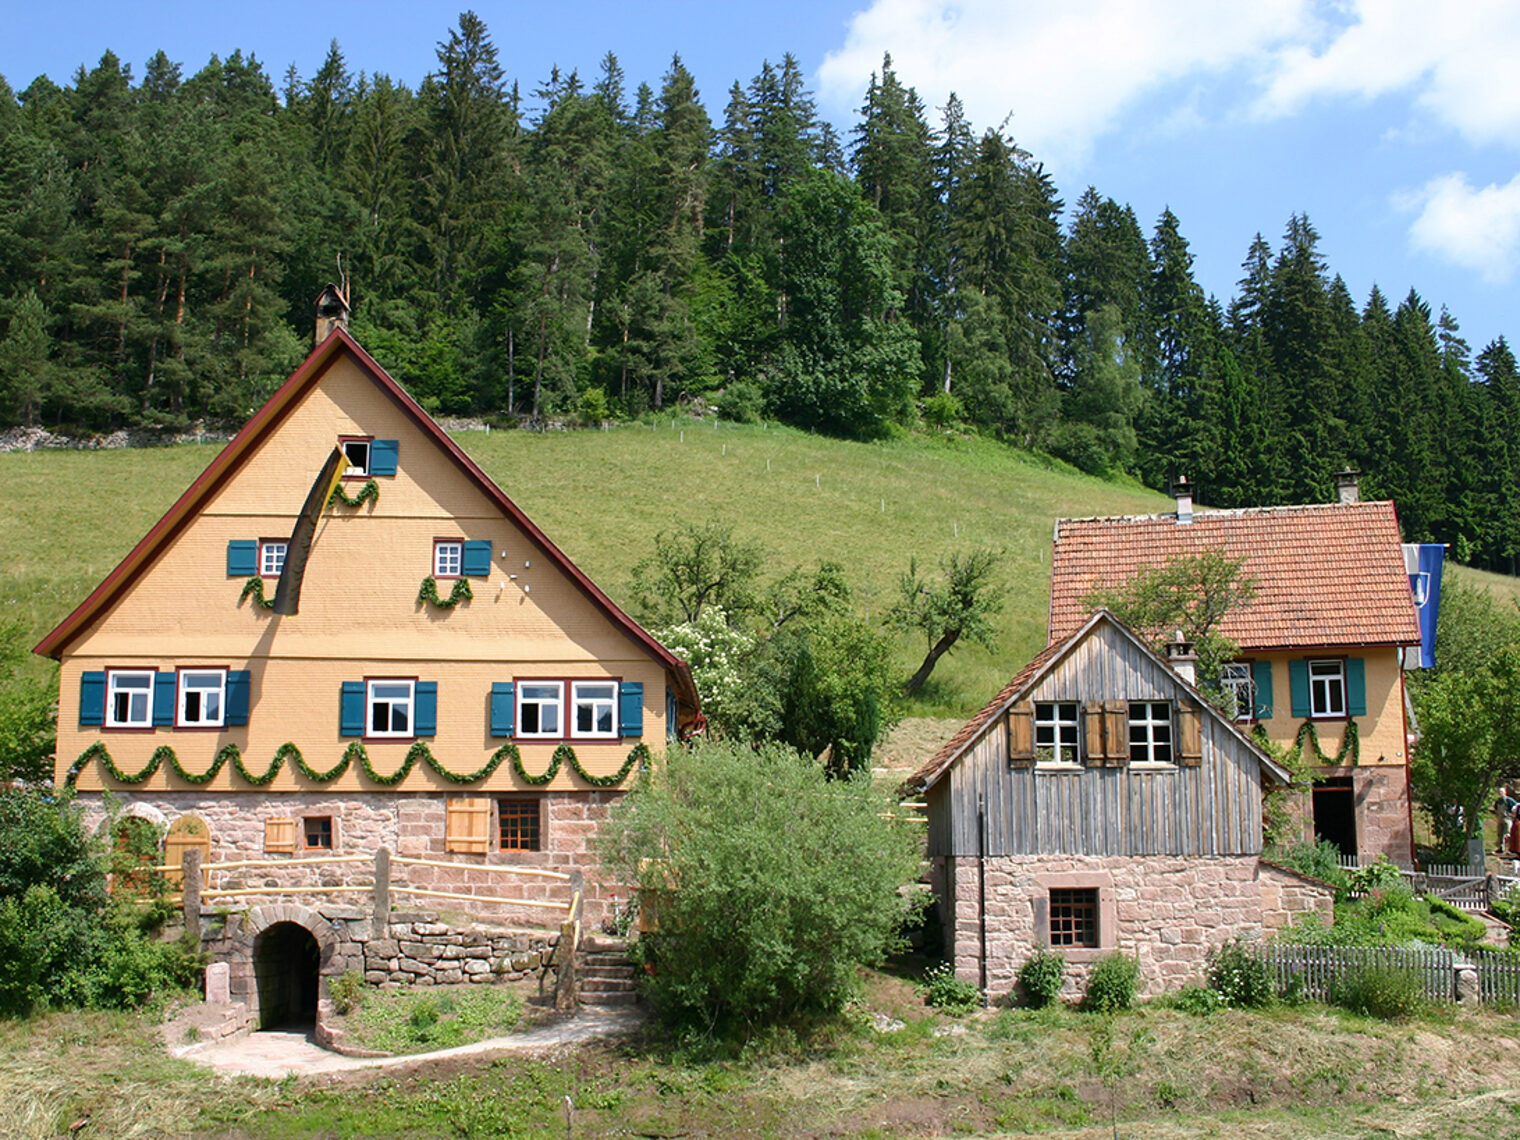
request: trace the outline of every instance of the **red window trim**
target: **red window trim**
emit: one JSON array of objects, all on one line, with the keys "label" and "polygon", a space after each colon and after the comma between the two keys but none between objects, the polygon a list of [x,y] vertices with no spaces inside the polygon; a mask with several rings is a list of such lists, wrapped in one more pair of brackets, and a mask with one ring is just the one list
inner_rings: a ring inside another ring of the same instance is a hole
[{"label": "red window trim", "polygon": [[[620,711],[621,677],[555,676],[535,676],[525,677],[513,676],[514,686],[512,740],[527,743],[573,744],[577,742],[591,744],[616,743],[622,741]],[[575,683],[610,683],[614,686],[613,703],[614,732],[610,735],[570,735],[570,715],[572,708],[571,685]],[[558,683],[564,686],[561,696],[562,710],[562,733],[558,736],[534,735],[518,735],[518,711],[521,707],[522,695],[521,685],[525,684]]]},{"label": "red window trim", "polygon": [[[153,734],[159,726],[153,725],[153,706],[156,690],[156,675],[159,670],[154,666],[106,666],[102,669],[105,675],[104,703],[102,723],[99,727],[102,732],[125,734]],[[148,724],[144,726],[117,726],[110,724],[111,688],[110,678],[112,673],[147,673],[155,679],[148,688]]]},{"label": "red window trim", "polygon": [[[465,538],[461,537],[435,536],[433,540],[431,562],[429,574],[437,580],[448,581],[463,577],[463,563]],[[460,545],[460,573],[456,575],[446,575],[437,573],[437,548],[440,543],[456,543]]]},{"label": "red window trim", "polygon": [[369,687],[372,682],[409,681],[413,684],[412,697],[412,715],[411,722],[415,730],[416,712],[416,686],[421,678],[415,676],[366,676],[362,679],[364,686],[364,715],[363,734],[359,740],[380,743],[413,743],[419,739],[414,732],[408,736],[385,735],[375,736],[370,734],[370,710]]},{"label": "red window trim", "polygon": [[[175,690],[175,719],[172,729],[177,732],[208,732],[219,733],[225,731],[229,727],[226,723],[227,705],[227,680],[231,671],[230,666],[214,665],[200,665],[186,666],[182,665],[175,668],[176,679]],[[223,723],[219,725],[186,725],[179,723],[182,711],[181,694],[182,674],[186,672],[219,672],[223,673],[222,700]]]},{"label": "red window trim", "polygon": [[372,477],[368,468],[372,468],[373,460],[373,443],[376,438],[372,435],[339,435],[338,440],[339,450],[343,452],[346,442],[366,442],[371,445],[370,460],[366,465],[367,469],[363,475],[351,475],[346,473],[347,462],[345,453],[345,473],[340,477],[346,481],[366,481]]}]

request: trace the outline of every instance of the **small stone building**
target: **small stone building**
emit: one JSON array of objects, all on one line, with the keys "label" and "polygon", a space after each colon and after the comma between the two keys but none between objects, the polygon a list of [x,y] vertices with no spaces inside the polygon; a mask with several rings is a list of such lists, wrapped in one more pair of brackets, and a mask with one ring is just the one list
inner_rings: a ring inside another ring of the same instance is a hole
[{"label": "small stone building", "polygon": [[1190,651],[1169,664],[1103,609],[1040,653],[938,752],[910,781],[928,799],[928,849],[949,955],[958,975],[996,997],[1014,989],[1018,968],[1038,946],[1058,950],[1071,965],[1068,982],[1079,988],[1093,959],[1115,949],[1139,957],[1144,992],[1176,988],[1200,977],[1210,949],[1235,939],[1256,939],[1312,911],[1329,920],[1334,900],[1326,887],[1261,860],[1264,789],[1286,783],[1289,775],[1201,696],[1192,682]]}]

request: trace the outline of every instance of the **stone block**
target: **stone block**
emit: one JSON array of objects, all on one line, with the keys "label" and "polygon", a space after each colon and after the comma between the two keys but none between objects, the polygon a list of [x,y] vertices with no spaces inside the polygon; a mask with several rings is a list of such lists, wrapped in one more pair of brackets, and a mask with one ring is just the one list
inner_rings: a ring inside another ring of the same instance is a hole
[{"label": "stone block", "polygon": [[488,974],[490,970],[489,964],[485,961],[471,958],[463,962],[463,972],[468,975],[476,976]]},{"label": "stone block", "polygon": [[434,976],[438,984],[459,984],[463,979],[463,972],[455,967],[450,969],[441,969],[437,970]]},{"label": "stone block", "polygon": [[385,982],[390,979],[390,975],[387,971],[381,970],[367,970],[364,975],[366,982],[377,985]]},{"label": "stone block", "polygon": [[206,968],[206,988],[205,1001],[210,1004],[227,1004],[230,1000],[230,965],[225,962],[212,962]]}]

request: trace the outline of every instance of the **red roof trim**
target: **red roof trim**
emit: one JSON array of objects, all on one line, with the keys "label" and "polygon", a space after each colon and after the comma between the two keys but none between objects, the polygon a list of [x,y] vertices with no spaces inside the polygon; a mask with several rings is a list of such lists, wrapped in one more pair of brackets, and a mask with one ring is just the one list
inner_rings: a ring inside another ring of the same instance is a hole
[{"label": "red roof trim", "polygon": [[318,381],[341,352],[347,351],[383,390],[519,528],[632,640],[665,665],[675,676],[678,690],[694,710],[700,706],[687,663],[673,654],[622,610],[573,563],[342,327],[317,347],[155,525],[89,597],[35,647],[37,654],[60,658],[66,646],[120,597],[168,541],[184,528],[214,492],[237,470],[246,454],[284,419],[301,395]]}]

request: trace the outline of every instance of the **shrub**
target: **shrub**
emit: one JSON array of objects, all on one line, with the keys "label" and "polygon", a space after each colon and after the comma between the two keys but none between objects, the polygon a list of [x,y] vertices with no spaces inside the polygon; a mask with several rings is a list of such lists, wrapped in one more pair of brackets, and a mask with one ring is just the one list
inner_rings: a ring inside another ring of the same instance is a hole
[{"label": "shrub", "polygon": [[1275,849],[1269,853],[1272,860],[1301,874],[1322,880],[1340,889],[1347,885],[1347,874],[1339,865],[1340,850],[1333,844],[1323,839],[1313,843],[1301,842],[1285,849]]},{"label": "shrub", "polygon": [[1404,888],[1404,880],[1397,867],[1387,861],[1386,857],[1380,855],[1375,862],[1352,870],[1347,877],[1347,885],[1351,891],[1364,894],[1379,891],[1385,892]]},{"label": "shrub", "polygon": [[1026,1002],[1032,1008],[1044,1008],[1055,1002],[1061,993],[1065,964],[1063,956],[1058,953],[1038,948],[1020,967],[1017,977]]},{"label": "shrub", "polygon": [[1118,1012],[1131,1008],[1138,994],[1139,964],[1135,958],[1117,952],[1100,957],[1094,964],[1081,1005],[1084,1011],[1102,1013]]},{"label": "shrub", "polygon": [[1381,1020],[1403,1020],[1420,1012],[1427,1004],[1421,980],[1413,971],[1395,966],[1372,964],[1351,969],[1342,974],[1331,987],[1329,996],[1331,1003],[1354,1012]]},{"label": "shrub", "polygon": [[1197,1016],[1206,1016],[1223,1008],[1226,1004],[1215,989],[1194,985],[1186,987],[1167,999],[1167,1004],[1179,1011]]},{"label": "shrub", "polygon": [[1209,987],[1217,994],[1224,1005],[1236,1008],[1260,1008],[1271,1004],[1275,997],[1275,988],[1267,967],[1256,948],[1236,940],[1214,949],[1209,956]]},{"label": "shrub", "polygon": [[922,401],[922,413],[924,422],[930,426],[939,429],[947,429],[960,422],[964,414],[960,401],[950,393],[938,392]]},{"label": "shrub", "polygon": [[730,421],[746,423],[757,423],[761,421],[764,401],[762,391],[757,384],[747,381],[734,381],[729,384],[718,398],[717,407],[721,417]]},{"label": "shrub", "polygon": [[874,787],[867,772],[855,778],[829,779],[818,763],[780,746],[708,742],[675,751],[616,806],[598,841],[598,853],[613,879],[640,887],[646,907],[657,901],[659,932],[636,943],[648,970],[644,990],[661,1017],[713,1029],[764,1024],[806,1011],[837,1011],[856,988],[858,966],[875,962],[898,943],[901,929],[921,902],[898,891],[916,877],[922,839],[896,813],[887,790]]},{"label": "shrub", "polygon": [[581,419],[588,423],[598,424],[610,418],[610,406],[605,390],[600,387],[589,387],[579,396],[579,410]]},{"label": "shrub", "polygon": [[357,969],[350,969],[329,983],[329,994],[336,1010],[341,1015],[347,1015],[362,1003],[366,986],[363,976]]},{"label": "shrub", "polygon": [[982,995],[976,985],[956,976],[953,966],[947,962],[941,962],[927,970],[919,987],[927,1004],[953,1016],[960,1016],[982,1006]]}]

